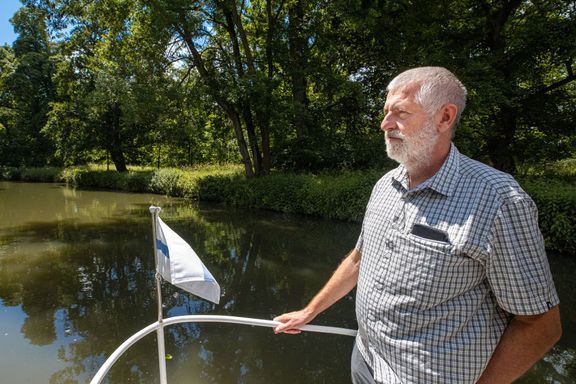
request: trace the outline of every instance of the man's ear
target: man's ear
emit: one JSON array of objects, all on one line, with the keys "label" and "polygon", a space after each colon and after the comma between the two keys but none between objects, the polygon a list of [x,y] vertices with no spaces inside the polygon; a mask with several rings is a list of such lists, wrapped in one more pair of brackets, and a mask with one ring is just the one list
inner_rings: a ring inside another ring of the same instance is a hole
[{"label": "man's ear", "polygon": [[455,104],[449,103],[444,105],[443,105],[436,115],[437,128],[439,133],[444,133],[451,130],[452,126],[456,123],[455,122],[458,112],[458,108]]}]

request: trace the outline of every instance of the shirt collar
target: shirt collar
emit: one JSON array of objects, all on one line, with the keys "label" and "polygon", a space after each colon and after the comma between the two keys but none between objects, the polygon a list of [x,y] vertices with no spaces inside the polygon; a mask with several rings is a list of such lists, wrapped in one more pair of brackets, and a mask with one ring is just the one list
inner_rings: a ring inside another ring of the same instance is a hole
[{"label": "shirt collar", "polygon": [[391,178],[392,176],[393,183],[397,184],[405,190],[409,190],[408,189],[409,180],[407,170],[404,166],[400,164],[398,167],[393,170],[392,169]]},{"label": "shirt collar", "polygon": [[[452,142],[449,154],[442,166],[436,174],[411,191],[416,191],[428,188],[446,196],[450,196],[455,187],[458,180],[459,167],[460,163],[460,154],[455,145]],[[406,190],[408,190],[408,173],[406,169],[402,164],[392,171],[391,176],[394,182],[398,183]]]}]

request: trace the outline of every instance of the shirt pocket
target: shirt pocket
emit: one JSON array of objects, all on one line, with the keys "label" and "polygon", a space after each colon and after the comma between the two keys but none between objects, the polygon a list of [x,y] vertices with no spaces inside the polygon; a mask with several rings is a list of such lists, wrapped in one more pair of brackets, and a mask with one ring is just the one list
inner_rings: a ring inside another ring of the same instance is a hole
[{"label": "shirt pocket", "polygon": [[483,280],[484,274],[482,266],[476,261],[462,254],[456,252],[457,247],[447,242],[428,239],[411,234],[396,233],[396,239],[397,249],[391,263],[390,284],[396,285],[396,290],[402,290],[401,294],[410,296],[414,306],[423,309],[427,309],[441,304],[471,289]]}]

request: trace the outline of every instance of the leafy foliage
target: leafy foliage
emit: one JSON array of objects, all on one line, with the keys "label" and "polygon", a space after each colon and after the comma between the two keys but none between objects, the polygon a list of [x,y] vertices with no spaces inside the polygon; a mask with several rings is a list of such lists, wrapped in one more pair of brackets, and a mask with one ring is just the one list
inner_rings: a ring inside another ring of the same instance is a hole
[{"label": "leafy foliage", "polygon": [[22,181],[37,182],[61,182],[61,177],[62,169],[57,167],[23,168],[25,167],[8,167],[4,166],[0,168],[0,180]]},{"label": "leafy foliage", "polygon": [[538,177],[557,180],[570,185],[576,183],[576,158],[568,158],[552,162],[548,162],[540,165],[533,165],[522,168],[520,171],[523,176],[534,178],[534,177]]},{"label": "leafy foliage", "polygon": [[0,147],[0,162],[7,165],[18,166],[42,166],[57,161],[52,156],[53,142],[41,133],[46,121],[46,117],[49,110],[49,103],[54,97],[54,87],[51,79],[54,69],[51,56],[53,52],[52,45],[48,38],[47,30],[45,25],[46,13],[36,8],[29,8],[23,7],[11,19],[18,36],[11,49],[7,47],[0,48],[0,136],[2,143]]},{"label": "leafy foliage", "polygon": [[452,70],[468,85],[469,105],[455,140],[463,153],[512,173],[523,167],[574,156],[573,116],[576,112],[576,76],[573,63],[576,56],[575,13],[573,2],[563,0],[486,2],[445,0],[439,1],[290,1],[286,2],[258,1],[108,0],[97,1],[27,0],[12,20],[20,34],[13,46],[0,48],[0,163],[14,166],[52,164],[69,166],[106,161],[113,162],[117,171],[127,171],[127,164],[177,168],[205,163],[240,162],[249,178],[282,171],[309,171],[387,167],[382,138],[378,125],[387,82],[400,70],[419,65],[442,65]]},{"label": "leafy foliage", "polygon": [[539,222],[547,247],[551,250],[575,254],[576,250],[576,189],[574,184],[567,184],[564,182],[553,179],[541,178],[536,179],[535,178],[522,180],[522,185],[534,200],[539,210]]}]

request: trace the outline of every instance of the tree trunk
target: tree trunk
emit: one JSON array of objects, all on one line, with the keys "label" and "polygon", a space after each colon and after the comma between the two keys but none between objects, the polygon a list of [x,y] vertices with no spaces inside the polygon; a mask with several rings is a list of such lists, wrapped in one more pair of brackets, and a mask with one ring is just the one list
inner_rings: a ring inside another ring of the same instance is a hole
[{"label": "tree trunk", "polygon": [[516,166],[511,146],[513,144],[517,121],[516,118],[516,111],[511,107],[502,107],[496,118],[496,124],[490,132],[491,134],[487,141],[487,148],[489,157],[494,167],[502,171],[512,174],[516,171]]},{"label": "tree trunk", "polygon": [[302,0],[297,0],[289,9],[288,15],[289,23],[288,33],[289,45],[293,101],[294,125],[298,141],[302,142],[309,135],[306,117],[309,101],[307,97],[307,83],[306,76],[307,54],[307,44],[304,32],[304,6]]},{"label": "tree trunk", "polygon": [[114,164],[117,171],[120,172],[126,172],[128,171],[125,159],[124,153],[119,149],[111,149],[110,152],[110,156]]},{"label": "tree trunk", "polygon": [[248,178],[251,178],[255,176],[255,174],[252,162],[249,153],[242,129],[240,117],[231,105],[226,104],[228,103],[219,104],[224,110],[226,112],[232,123],[241,156],[242,157],[245,170],[245,173]]},{"label": "tree trunk", "polygon": [[110,157],[118,172],[127,172],[127,167],[125,157],[123,150],[123,145],[121,135],[121,116],[122,112],[117,102],[111,102],[103,116],[103,122],[107,130],[107,134],[104,136],[106,141],[103,146],[108,150]]},{"label": "tree trunk", "polygon": [[273,92],[274,68],[273,57],[274,59],[273,46],[273,40],[277,18],[273,15],[272,8],[272,0],[266,0],[267,27],[266,36],[266,54],[267,72],[266,95],[259,120],[261,135],[263,168],[267,175],[271,168],[270,131],[269,133],[272,96]]},{"label": "tree trunk", "polygon": [[192,55],[194,65],[198,71],[202,79],[211,91],[212,95],[217,103],[228,116],[232,124],[235,134],[247,177],[254,177],[254,171],[251,158],[245,140],[239,115],[236,111],[232,103],[229,102],[219,93],[220,87],[217,80],[212,77],[206,68],[203,60],[192,39],[192,35],[185,30],[177,28],[181,36],[186,43]]},{"label": "tree trunk", "polygon": [[[233,54],[235,66],[240,80],[245,77],[244,64],[248,69],[249,76],[253,76],[255,71],[253,58],[243,26],[237,11],[235,1],[230,1],[223,4],[222,8],[226,21],[226,27],[233,49]],[[254,174],[257,176],[265,175],[268,171],[263,168],[263,164],[259,141],[256,132],[257,128],[255,124],[249,94],[241,94],[240,99],[238,103],[247,133],[249,146],[252,153],[252,162],[254,169]],[[246,60],[243,60],[240,49],[239,38],[242,43],[242,46]],[[260,123],[260,118],[256,120]]]},{"label": "tree trunk", "polygon": [[[516,96],[515,90],[511,89],[506,92],[507,102],[501,102],[497,105],[498,111],[494,117],[495,125],[491,131],[490,136],[487,140],[488,155],[494,167],[505,172],[511,173],[515,173],[515,162],[512,153],[512,148],[517,125],[516,114],[516,110],[510,105]],[[505,52],[506,42],[504,32],[507,23],[509,19],[522,3],[522,0],[509,0],[496,6],[484,1],[481,6],[485,14],[487,31],[486,40],[488,46],[494,57],[497,58],[497,67],[501,75],[502,84],[510,85],[514,85],[514,78],[512,75],[512,69]]]},{"label": "tree trunk", "polygon": [[252,118],[252,114],[251,110],[249,106],[245,104],[242,108],[244,113],[242,113],[248,135],[248,139],[252,153],[252,159],[254,170],[256,176],[263,176],[266,172],[262,168],[262,158],[259,147],[259,142],[256,133],[254,122]]}]

